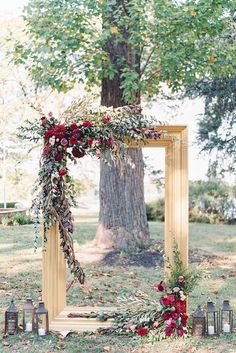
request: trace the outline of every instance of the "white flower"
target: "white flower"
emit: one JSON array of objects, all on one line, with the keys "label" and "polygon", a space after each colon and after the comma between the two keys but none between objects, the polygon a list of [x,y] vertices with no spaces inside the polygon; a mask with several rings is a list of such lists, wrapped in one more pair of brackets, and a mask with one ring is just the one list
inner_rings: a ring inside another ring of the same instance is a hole
[{"label": "white flower", "polygon": [[173,290],[175,293],[179,292],[180,290],[180,288],[178,287],[174,287]]}]

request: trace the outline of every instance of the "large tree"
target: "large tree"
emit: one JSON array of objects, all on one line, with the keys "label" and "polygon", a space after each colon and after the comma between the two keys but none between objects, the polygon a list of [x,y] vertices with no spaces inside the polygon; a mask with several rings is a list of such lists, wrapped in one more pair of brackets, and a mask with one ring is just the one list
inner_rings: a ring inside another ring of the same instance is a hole
[{"label": "large tree", "polygon": [[[26,31],[29,38],[24,43],[16,43],[14,56],[16,62],[25,64],[36,83],[40,86],[49,86],[59,91],[68,91],[78,82],[85,83],[87,90],[98,84],[101,88],[101,103],[106,106],[118,107],[128,104],[139,104],[141,96],[151,98],[167,86],[173,91],[178,91],[186,84],[191,84],[203,76],[213,77],[231,73],[232,67],[229,60],[233,48],[227,46],[219,51],[218,43],[214,39],[218,34],[226,31],[234,6],[234,0],[189,0],[183,2],[165,0],[31,0],[25,11]],[[141,150],[130,150],[128,161],[124,166],[123,177],[115,166],[110,167],[102,161],[101,166],[100,197],[100,212],[97,239],[100,243],[107,243],[111,246],[125,247],[135,243],[143,243],[149,237],[144,203],[143,182],[143,166]]]}]

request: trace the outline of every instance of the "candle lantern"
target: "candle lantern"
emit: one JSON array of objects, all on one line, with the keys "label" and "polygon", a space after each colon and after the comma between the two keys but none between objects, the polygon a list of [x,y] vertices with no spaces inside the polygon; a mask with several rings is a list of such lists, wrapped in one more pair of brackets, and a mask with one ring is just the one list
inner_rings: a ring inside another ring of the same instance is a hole
[{"label": "candle lantern", "polygon": [[224,299],[222,308],[220,310],[220,331],[223,333],[232,333],[233,329],[233,311],[229,303],[229,300],[225,300]]},{"label": "candle lantern", "polygon": [[5,314],[5,334],[14,335],[18,330],[18,310],[16,306],[14,305],[14,301],[12,300],[10,305],[6,311]]},{"label": "candle lantern", "polygon": [[35,312],[35,315],[36,329],[39,336],[44,336],[49,333],[49,329],[48,310],[44,307],[44,302],[40,302],[38,307]]},{"label": "candle lantern", "polygon": [[192,332],[193,336],[197,337],[201,337],[205,336],[206,330],[206,316],[204,311],[202,310],[200,304],[197,309],[194,313],[192,317]]},{"label": "candle lantern", "polygon": [[212,301],[208,301],[207,303],[206,322],[206,334],[209,336],[218,335],[219,333],[219,316],[218,312],[215,307]]},{"label": "candle lantern", "polygon": [[33,304],[32,299],[28,298],[26,301],[23,305],[23,330],[27,332],[32,332],[35,328],[35,308]]}]

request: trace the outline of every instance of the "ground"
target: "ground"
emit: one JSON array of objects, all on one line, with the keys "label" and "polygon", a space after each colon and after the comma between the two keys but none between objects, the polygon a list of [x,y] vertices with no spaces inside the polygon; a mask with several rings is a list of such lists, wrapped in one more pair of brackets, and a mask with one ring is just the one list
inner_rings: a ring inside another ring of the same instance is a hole
[{"label": "ground", "polygon": [[[163,269],[161,250],[163,242],[163,223],[150,223],[152,242],[148,249],[133,249],[129,251],[106,253],[97,250],[91,243],[96,227],[96,223],[94,219],[84,220],[77,225],[75,237],[78,241],[77,254],[84,266],[87,277],[87,290],[81,290],[78,285],[74,285],[70,291],[68,297],[69,304],[84,305],[91,305],[96,304],[110,306],[117,306],[118,298],[125,295],[129,296],[140,290],[152,297],[157,295],[152,286],[162,279]],[[162,353],[166,352],[185,353],[219,353],[223,352],[236,353],[236,334],[214,338],[197,339],[190,338],[173,342],[169,341],[164,341],[155,346],[148,346],[139,339],[125,336],[99,336],[94,333],[79,335],[73,333],[64,338],[53,333],[45,339],[39,339],[38,336],[22,334],[16,336],[6,337],[0,340],[0,353],[21,353],[26,351],[30,353],[53,353],[61,351],[67,353],[99,353],[103,352],[120,353]],[[236,240],[235,236],[236,226],[200,224],[190,224],[190,267],[200,266],[202,277],[200,284],[189,297],[189,313],[193,312],[199,303],[204,305],[209,297],[216,302],[218,308],[222,303],[223,299],[229,299],[236,310]],[[31,296],[36,303],[41,299],[41,251],[40,247],[35,255],[33,251],[33,226],[13,227],[0,227],[0,327],[3,337],[3,314],[13,295],[19,310],[26,298]]]}]

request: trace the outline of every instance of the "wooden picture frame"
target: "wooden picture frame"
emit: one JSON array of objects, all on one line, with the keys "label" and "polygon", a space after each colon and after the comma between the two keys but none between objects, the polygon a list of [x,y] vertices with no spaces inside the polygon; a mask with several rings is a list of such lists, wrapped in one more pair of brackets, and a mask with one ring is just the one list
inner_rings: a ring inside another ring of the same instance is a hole
[{"label": "wooden picture frame", "polygon": [[[164,126],[157,126],[155,130],[165,132],[159,140],[145,140],[145,147],[158,147],[165,148],[165,244],[164,248],[166,256],[173,262],[173,248],[174,242],[177,244],[181,259],[186,269],[188,265],[188,137],[187,126],[177,125],[168,125]],[[94,330],[99,327],[108,326],[109,322],[101,323],[95,319],[70,318],[66,316],[70,313],[95,311],[99,308],[73,307],[67,307],[66,302],[66,265],[63,253],[60,247],[60,239],[57,225],[54,225],[49,231],[47,238],[46,250],[43,253],[43,269],[42,294],[45,305],[49,312],[49,320],[50,330],[61,331],[81,331]],[[133,148],[140,146],[140,144],[136,144],[129,146]],[[105,311],[109,309],[104,307],[98,309]]]}]

